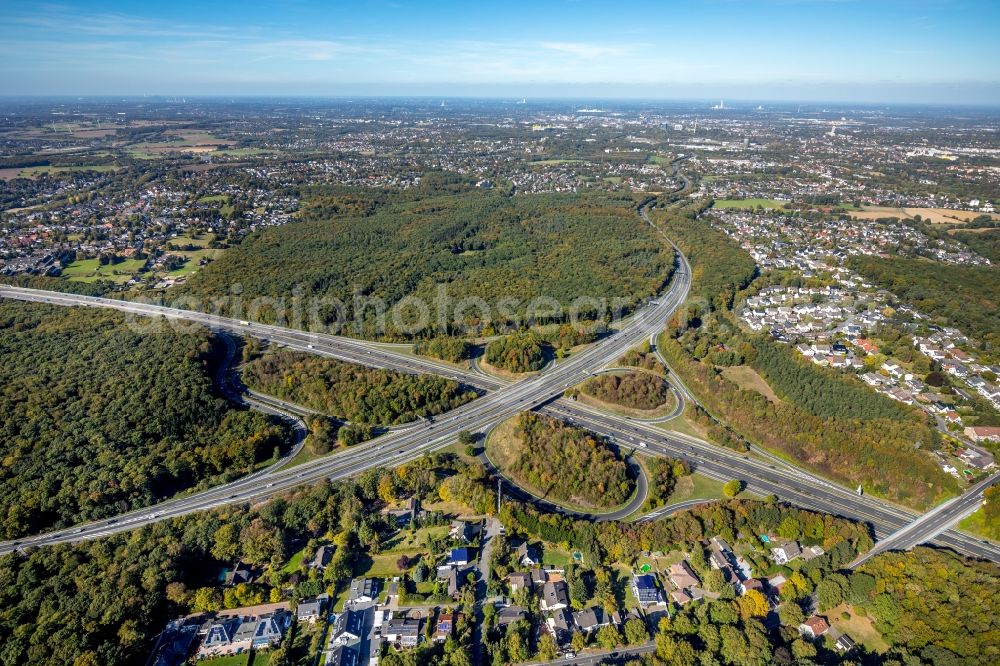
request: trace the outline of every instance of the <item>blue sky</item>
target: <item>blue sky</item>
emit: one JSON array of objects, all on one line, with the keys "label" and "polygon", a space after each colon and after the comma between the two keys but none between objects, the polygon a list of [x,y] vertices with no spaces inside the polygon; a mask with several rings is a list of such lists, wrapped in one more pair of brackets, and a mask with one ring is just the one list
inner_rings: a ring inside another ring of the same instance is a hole
[{"label": "blue sky", "polygon": [[777,99],[1000,104],[1000,1],[946,0],[701,0],[646,2],[571,0],[429,2],[352,0],[257,2],[212,1],[43,3],[0,0],[0,93],[10,95],[162,94],[167,95],[475,95]]}]

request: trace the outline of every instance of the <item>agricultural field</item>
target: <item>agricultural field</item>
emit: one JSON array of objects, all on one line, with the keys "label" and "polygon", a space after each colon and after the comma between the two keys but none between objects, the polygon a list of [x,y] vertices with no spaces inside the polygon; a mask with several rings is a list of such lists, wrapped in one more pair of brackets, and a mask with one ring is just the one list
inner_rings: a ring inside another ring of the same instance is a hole
[{"label": "agricultural field", "polygon": [[118,171],[120,167],[113,165],[93,165],[53,166],[49,166],[19,167],[0,169],[0,180],[8,181],[17,178],[37,178],[44,174],[54,174],[74,172],[93,172],[106,173]]},{"label": "agricultural field", "polygon": [[[918,215],[924,220],[934,224],[964,224],[984,214],[980,212],[939,208],[907,208],[872,206],[864,206],[860,211],[851,211],[851,216],[858,219],[876,219],[894,217],[905,219],[913,219]],[[1000,221],[1000,214],[991,214],[992,219]]]},{"label": "agricultural field", "polygon": [[78,260],[63,269],[62,275],[72,281],[87,283],[95,282],[99,280],[108,280],[120,284],[126,282],[145,267],[146,259],[126,259],[118,263],[101,265],[98,258]]}]

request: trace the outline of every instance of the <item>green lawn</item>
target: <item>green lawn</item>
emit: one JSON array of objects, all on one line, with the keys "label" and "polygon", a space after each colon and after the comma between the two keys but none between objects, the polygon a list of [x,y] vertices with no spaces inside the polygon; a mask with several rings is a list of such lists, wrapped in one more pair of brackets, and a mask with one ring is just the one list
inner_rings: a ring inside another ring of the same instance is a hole
[{"label": "green lawn", "polygon": [[413,555],[419,554],[419,551],[409,553],[404,553],[398,552],[374,554],[361,558],[361,570],[355,572],[357,576],[362,576],[388,578],[401,575],[403,573],[397,565],[397,561],[402,554]]},{"label": "green lawn", "polygon": [[304,547],[292,556],[286,564],[282,568],[282,573],[290,574],[298,570],[306,554],[305,552],[306,548]]},{"label": "green lawn", "polygon": [[198,203],[228,202],[228,195],[220,194],[212,195],[204,196],[198,199]]},{"label": "green lawn", "polygon": [[785,203],[771,199],[752,198],[750,199],[718,199],[714,201],[713,207],[721,209],[740,209],[760,207],[782,209]]},{"label": "green lawn", "polygon": [[572,554],[568,551],[546,541],[543,545],[543,555],[542,560],[544,565],[550,565],[556,568],[563,568],[569,564],[573,563]]},{"label": "green lawn", "polygon": [[985,512],[981,506],[972,514],[960,521],[959,526],[960,529],[980,537],[991,538],[991,535],[997,531],[996,526],[993,526],[994,530],[987,530]]},{"label": "green lawn", "polygon": [[724,484],[701,474],[695,473],[677,480],[677,484],[667,501],[667,505],[695,499],[719,499],[723,497],[722,488]]},{"label": "green lawn", "polygon": [[124,283],[145,266],[147,260],[139,259],[127,259],[115,264],[100,265],[99,260],[95,258],[76,261],[64,268],[62,274],[70,280],[80,282],[94,282],[98,280],[109,280],[119,283]]},{"label": "green lawn", "polygon": [[383,544],[383,552],[387,553],[408,554],[424,550],[427,536],[442,538],[447,536],[450,530],[449,526],[431,526],[421,528],[413,532],[402,530],[385,544]]},{"label": "green lawn", "polygon": [[250,654],[247,652],[241,654],[216,657],[208,659],[199,660],[198,664],[206,666],[248,666],[252,663],[250,660]]},{"label": "green lawn", "polygon": [[[882,637],[878,630],[874,627],[871,620],[862,612],[858,615],[853,607],[842,604],[829,610],[826,614],[833,626],[840,631],[848,635],[857,642],[863,645],[871,652],[882,654],[886,652],[890,646]],[[847,620],[842,619],[842,613],[848,612],[850,616]]]}]

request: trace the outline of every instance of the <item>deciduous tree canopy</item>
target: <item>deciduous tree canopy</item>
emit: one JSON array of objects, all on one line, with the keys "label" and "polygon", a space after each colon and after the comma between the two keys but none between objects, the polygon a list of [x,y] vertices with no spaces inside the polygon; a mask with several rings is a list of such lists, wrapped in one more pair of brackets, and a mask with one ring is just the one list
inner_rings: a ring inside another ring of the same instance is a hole
[{"label": "deciduous tree canopy", "polygon": [[499,430],[490,437],[502,437],[502,455],[490,455],[505,473],[537,494],[558,502],[568,502],[588,507],[611,508],[623,504],[633,492],[634,482],[628,475],[627,466],[616,451],[585,430],[573,427],[559,420],[529,412],[518,415],[513,422],[513,428]]},{"label": "deciduous tree canopy", "polygon": [[[657,291],[668,278],[672,265],[671,252],[635,213],[631,197],[589,194],[548,194],[508,197],[457,184],[454,193],[416,189],[394,195],[371,193],[368,204],[322,206],[310,198],[323,199],[322,188],[304,196],[304,221],[259,231],[190,278],[182,293],[204,302],[229,293],[232,283],[242,284],[244,304],[259,296],[291,299],[295,288],[301,296],[337,297],[346,307],[346,320],[362,322],[361,335],[378,335],[376,298],[391,307],[407,296],[417,296],[434,308],[439,284],[443,284],[452,303],[468,297],[482,298],[493,309],[492,319],[502,319],[497,310],[502,299],[513,299],[512,313],[521,319],[529,313],[528,302],[538,296],[551,297],[568,309],[576,298],[619,299],[627,309]],[[476,325],[488,314],[473,306],[460,317]],[[385,336],[401,337],[404,333],[387,317]],[[328,324],[336,320],[332,310],[320,312]],[[539,316],[562,321],[568,314]],[[266,320],[276,314],[267,310],[260,315]]]},{"label": "deciduous tree canopy", "polygon": [[207,330],[180,334],[165,326],[159,331],[141,335],[128,329],[121,313],[4,301],[0,303],[0,437],[4,447],[0,476],[0,535],[7,537],[109,515],[142,506],[213,477],[228,478],[248,471],[287,441],[287,427],[258,413],[234,410],[224,399],[213,394],[211,377],[217,357]]},{"label": "deciduous tree canopy", "polygon": [[413,375],[361,366],[299,352],[282,351],[257,358],[245,368],[243,376],[249,387],[354,423],[374,425],[390,425],[407,422],[423,416],[434,415],[450,410],[474,398],[476,394],[454,381],[431,375]]}]

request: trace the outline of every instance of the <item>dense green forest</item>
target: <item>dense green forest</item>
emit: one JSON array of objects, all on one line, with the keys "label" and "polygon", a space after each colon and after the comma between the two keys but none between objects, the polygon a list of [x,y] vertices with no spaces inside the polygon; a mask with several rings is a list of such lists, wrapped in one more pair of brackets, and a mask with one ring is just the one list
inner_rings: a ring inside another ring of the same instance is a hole
[{"label": "dense green forest", "polygon": [[559,420],[528,412],[521,414],[491,435],[488,450],[491,460],[516,482],[547,499],[598,508],[612,508],[623,504],[634,490],[634,482],[629,476],[627,465],[616,451],[585,430],[571,426]]},{"label": "dense green forest", "polygon": [[604,374],[593,377],[584,382],[580,388],[582,392],[604,402],[640,410],[651,410],[661,406],[670,398],[669,386],[662,378],[645,372],[630,372],[622,375],[614,374]]},{"label": "dense green forest", "polygon": [[20,287],[64,292],[92,296],[107,296],[109,292],[117,286],[110,281],[102,280],[91,282],[83,282],[71,281],[63,278],[44,276],[37,276],[22,274],[11,276],[0,276],[0,282]]},{"label": "dense green forest", "polygon": [[458,362],[469,359],[475,350],[475,346],[467,341],[459,338],[442,336],[423,341],[418,341],[414,346],[415,353],[429,356],[452,362]]},{"label": "dense green forest", "polygon": [[[693,414],[720,442],[739,447],[741,436],[783,453],[846,484],[862,484],[870,491],[919,508],[958,491],[955,480],[943,473],[926,451],[935,448],[941,439],[920,412],[901,406],[864,388],[859,383],[812,364],[801,363],[774,341],[743,334],[728,311],[739,290],[753,279],[752,258],[724,234],[709,231],[704,239],[699,234],[699,223],[678,215],[660,212],[656,219],[689,257],[694,277],[691,300],[674,315],[658,348],[711,415],[722,420],[728,429],[714,422],[700,407]],[[748,364],[767,378],[782,400],[775,404],[756,391],[742,389],[722,375],[716,366]],[[714,285],[715,293],[704,285]]]},{"label": "dense green forest", "polygon": [[663,364],[658,360],[653,352],[649,341],[645,340],[639,346],[629,349],[617,362],[619,366],[636,367],[645,369],[655,373],[663,375],[667,374],[667,370]]},{"label": "dense green forest", "polygon": [[281,398],[356,424],[379,425],[385,426],[408,422],[424,416],[439,414],[464,404],[475,397],[475,393],[454,381],[431,375],[414,375],[366,367],[300,352],[281,351],[260,356],[245,367],[243,377],[248,386],[261,392]]},{"label": "dense green forest", "polygon": [[973,231],[967,231],[959,230],[954,233],[952,237],[960,241],[982,256],[987,258],[994,263],[1000,263],[1000,229],[989,229],[991,230]]},{"label": "dense green forest", "polygon": [[890,552],[881,555],[862,566],[859,572],[873,579],[860,593],[850,584],[844,590],[844,600],[862,609],[875,620],[875,625],[905,663],[907,656],[918,657],[922,663],[968,665],[1000,663],[1000,571],[994,563],[971,561],[949,552],[917,547],[909,553]]},{"label": "dense green forest", "polygon": [[237,411],[214,393],[211,379],[215,354],[208,330],[180,333],[165,326],[160,331],[141,335],[129,330],[121,313],[5,301],[0,302],[0,440],[4,445],[0,470],[0,536],[9,537],[111,515],[148,504],[194,485],[235,477],[271,457],[288,439],[287,427],[258,413]]},{"label": "dense green forest", "polygon": [[835,371],[819,367],[798,357],[786,346],[779,346],[766,339],[758,337],[751,341],[756,354],[752,361],[753,367],[764,376],[778,395],[793,402],[813,415],[824,418],[913,420],[920,417],[917,412],[881,394],[875,394],[860,382]]},{"label": "dense green forest", "polygon": [[548,345],[537,334],[531,331],[523,331],[495,339],[486,346],[484,357],[487,363],[495,367],[514,373],[522,373],[540,370],[547,363]]},{"label": "dense green forest", "polygon": [[738,291],[746,287],[757,276],[757,268],[753,258],[722,232],[713,229],[708,221],[682,216],[670,211],[655,209],[651,213],[651,219],[665,231],[670,239],[678,246],[688,259],[692,272],[691,296],[694,300],[701,299],[711,304],[714,309],[730,309]]},{"label": "dense green forest", "polygon": [[961,266],[920,259],[893,258],[889,259],[866,256],[856,256],[849,259],[848,266],[880,286],[890,290],[903,301],[911,304],[940,324],[959,328],[963,333],[983,344],[985,350],[1000,350],[1000,270],[992,266]]},{"label": "dense green forest", "polygon": [[[419,297],[430,307],[431,323],[439,334],[442,313],[450,321],[454,315],[473,326],[532,315],[539,321],[561,320],[570,314],[546,313],[548,305],[529,313],[529,301],[540,296],[550,297],[568,309],[578,297],[619,300],[626,309],[654,293],[667,281],[673,262],[669,251],[635,213],[631,197],[593,194],[546,194],[511,197],[457,185],[453,194],[418,191],[360,205],[344,204],[341,197],[328,207],[312,201],[306,192],[302,222],[261,230],[194,275],[179,292],[204,302],[229,294],[232,284],[241,284],[243,304],[259,296],[285,299],[290,310],[293,292],[308,300],[311,296],[334,297],[343,302],[350,332],[372,337],[380,335],[376,299],[390,308],[407,296]],[[387,313],[384,337],[404,337],[409,309],[403,308],[403,322]],[[333,307],[323,306],[316,311],[326,325],[337,321]],[[471,301],[459,302],[466,298],[483,299],[493,312],[485,313]],[[276,317],[275,311],[264,308],[259,317],[266,320]],[[442,300],[438,285],[445,289],[452,309]],[[432,332],[427,327],[414,335],[425,336]],[[353,328],[355,321],[364,321],[359,331]]]},{"label": "dense green forest", "polygon": [[538,327],[534,330],[541,339],[558,349],[568,349],[581,344],[588,344],[594,342],[607,333],[607,326],[604,321],[596,322],[581,322],[574,324],[567,323]]}]

